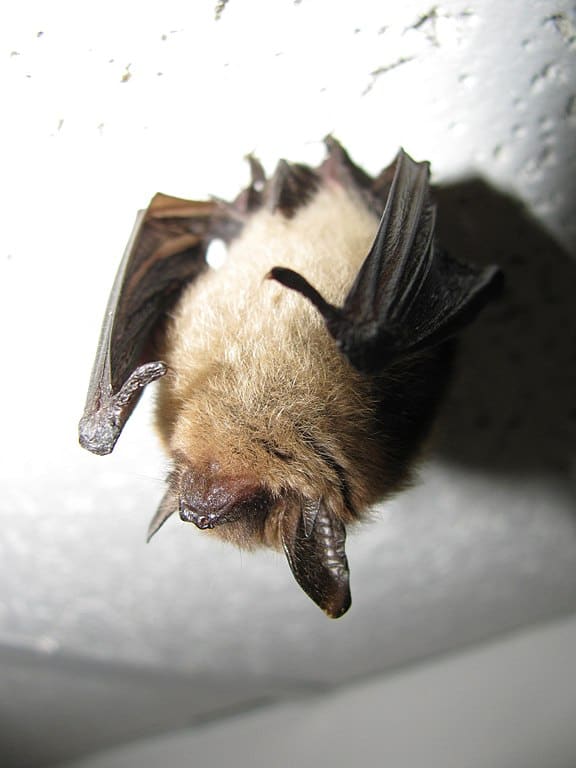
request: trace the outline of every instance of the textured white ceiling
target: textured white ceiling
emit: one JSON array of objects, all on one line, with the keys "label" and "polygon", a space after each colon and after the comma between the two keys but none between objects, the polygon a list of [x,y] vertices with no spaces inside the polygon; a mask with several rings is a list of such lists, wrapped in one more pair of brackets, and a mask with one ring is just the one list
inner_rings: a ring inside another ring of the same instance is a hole
[{"label": "textured white ceiling", "polygon": [[[576,180],[576,17],[573,3],[562,0],[372,3],[229,1],[217,23],[211,3],[72,3],[22,3],[0,11],[1,142],[0,319],[2,330],[2,394],[0,583],[0,642],[59,656],[71,655],[225,678],[236,675],[280,681],[337,682],[484,638],[501,631],[573,610],[576,598],[576,366],[575,279],[576,220],[573,214]],[[456,255],[505,268],[509,292],[468,335],[459,379],[440,421],[437,438],[418,485],[380,511],[375,522],[349,538],[354,608],[339,622],[329,622],[296,586],[282,558],[269,553],[243,556],[173,519],[149,547],[144,544],[146,526],[160,497],[167,465],[150,430],[149,397],[144,399],[111,457],[99,458],[80,451],[75,436],[107,293],[136,211],[158,190],[189,197],[233,197],[247,178],[242,156],[252,150],[271,170],[279,156],[317,164],[322,154],[321,137],[332,131],[367,170],[377,172],[402,144],[417,159],[430,159],[439,193],[442,239]]]}]

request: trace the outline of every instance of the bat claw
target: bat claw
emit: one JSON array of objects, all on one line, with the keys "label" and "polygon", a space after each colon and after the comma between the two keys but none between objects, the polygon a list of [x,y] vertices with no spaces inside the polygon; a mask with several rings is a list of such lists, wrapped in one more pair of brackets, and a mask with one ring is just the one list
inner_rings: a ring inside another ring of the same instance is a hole
[{"label": "bat claw", "polygon": [[140,395],[142,389],[148,384],[164,375],[168,371],[164,362],[156,361],[139,366],[133,371],[116,394],[109,393],[100,400],[95,408],[87,408],[79,423],[79,442],[82,447],[98,455],[105,455],[111,453],[118,439],[126,421],[130,415]]},{"label": "bat claw", "polygon": [[119,391],[113,398],[118,407],[122,408],[129,404],[133,397],[137,393],[150,383],[165,375],[167,371],[167,366],[162,361],[156,361],[144,364],[135,369],[126,380]]}]

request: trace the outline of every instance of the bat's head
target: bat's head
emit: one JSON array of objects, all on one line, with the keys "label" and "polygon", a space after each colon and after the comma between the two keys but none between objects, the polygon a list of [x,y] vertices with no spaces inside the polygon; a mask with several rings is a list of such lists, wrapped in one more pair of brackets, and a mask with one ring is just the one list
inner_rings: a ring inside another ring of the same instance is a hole
[{"label": "bat's head", "polygon": [[[246,467],[234,469],[224,467],[217,461],[201,461],[193,464],[186,455],[179,453],[174,457],[174,468],[169,478],[169,486],[158,513],[151,525],[151,537],[170,514],[177,510],[182,521],[192,523],[202,531],[209,532],[244,548],[250,548],[262,544],[283,548],[294,576],[307,594],[331,617],[336,618],[342,615],[350,606],[350,596],[347,561],[345,551],[345,525],[337,516],[338,500],[333,498],[307,497],[285,485],[273,492],[273,480],[269,477],[248,472]],[[350,499],[342,499],[342,503],[350,503]]]},{"label": "bat's head", "polygon": [[242,534],[243,538],[237,541],[241,544],[244,539],[248,545],[263,535],[263,529],[268,512],[273,500],[269,490],[256,475],[250,475],[244,470],[233,472],[223,470],[218,461],[201,461],[193,464],[184,454],[180,453],[174,457],[174,469],[169,478],[170,491],[182,521],[192,523],[201,530],[212,530],[218,528],[220,535],[227,537],[236,534],[235,538]]},{"label": "bat's head", "polygon": [[[341,616],[349,606],[348,568],[344,548],[347,524],[352,522],[370,499],[365,499],[365,488],[371,488],[361,473],[376,472],[370,457],[382,457],[379,450],[364,452],[371,440],[368,425],[372,413],[364,384],[333,372],[331,377],[322,372],[323,386],[296,370],[280,364],[282,353],[278,348],[276,365],[265,371],[252,360],[245,365],[262,370],[262,376],[227,366],[211,367],[209,375],[197,379],[181,398],[174,381],[160,392],[160,413],[177,414],[177,418],[160,418],[161,429],[169,428],[165,437],[173,462],[166,495],[151,528],[151,535],[171,513],[178,512],[182,521],[193,524],[205,535],[216,536],[244,549],[267,546],[284,552],[293,573],[302,588],[331,617]],[[347,364],[336,357],[333,368]]]}]

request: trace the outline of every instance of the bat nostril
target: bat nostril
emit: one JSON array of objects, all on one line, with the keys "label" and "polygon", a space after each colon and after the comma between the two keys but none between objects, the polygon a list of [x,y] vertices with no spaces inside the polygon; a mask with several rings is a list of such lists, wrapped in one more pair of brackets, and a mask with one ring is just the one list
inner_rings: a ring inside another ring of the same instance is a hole
[{"label": "bat nostril", "polygon": [[212,517],[208,514],[204,514],[193,509],[185,503],[181,503],[180,508],[180,517],[183,522],[190,522],[192,523],[202,530],[215,527]]}]

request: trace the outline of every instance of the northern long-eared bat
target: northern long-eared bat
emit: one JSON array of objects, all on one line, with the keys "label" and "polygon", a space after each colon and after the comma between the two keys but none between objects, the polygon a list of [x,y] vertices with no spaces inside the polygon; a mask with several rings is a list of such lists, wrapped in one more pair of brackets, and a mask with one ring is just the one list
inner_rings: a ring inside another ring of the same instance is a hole
[{"label": "northern long-eared bat", "polygon": [[[251,182],[232,203],[215,199],[201,203],[157,194],[146,211],[140,213],[109,299],[80,430],[81,445],[98,454],[110,453],[144,386],[158,378],[156,424],[172,463],[167,490],[148,531],[151,537],[174,511],[206,533],[219,536],[243,548],[267,546],[284,551],[299,586],[331,617],[340,617],[350,606],[349,570],[345,550],[346,528],[364,516],[371,505],[408,485],[412,469],[450,379],[457,335],[491,295],[499,274],[496,268],[479,269],[455,260],[440,249],[435,236],[436,211],[430,191],[428,162],[416,162],[401,149],[393,163],[374,178],[355,165],[340,144],[329,136],[326,159],[316,168],[281,161],[268,180],[260,163],[250,156]],[[210,244],[220,239],[228,246],[228,257],[221,269],[210,268],[205,257]]]}]

